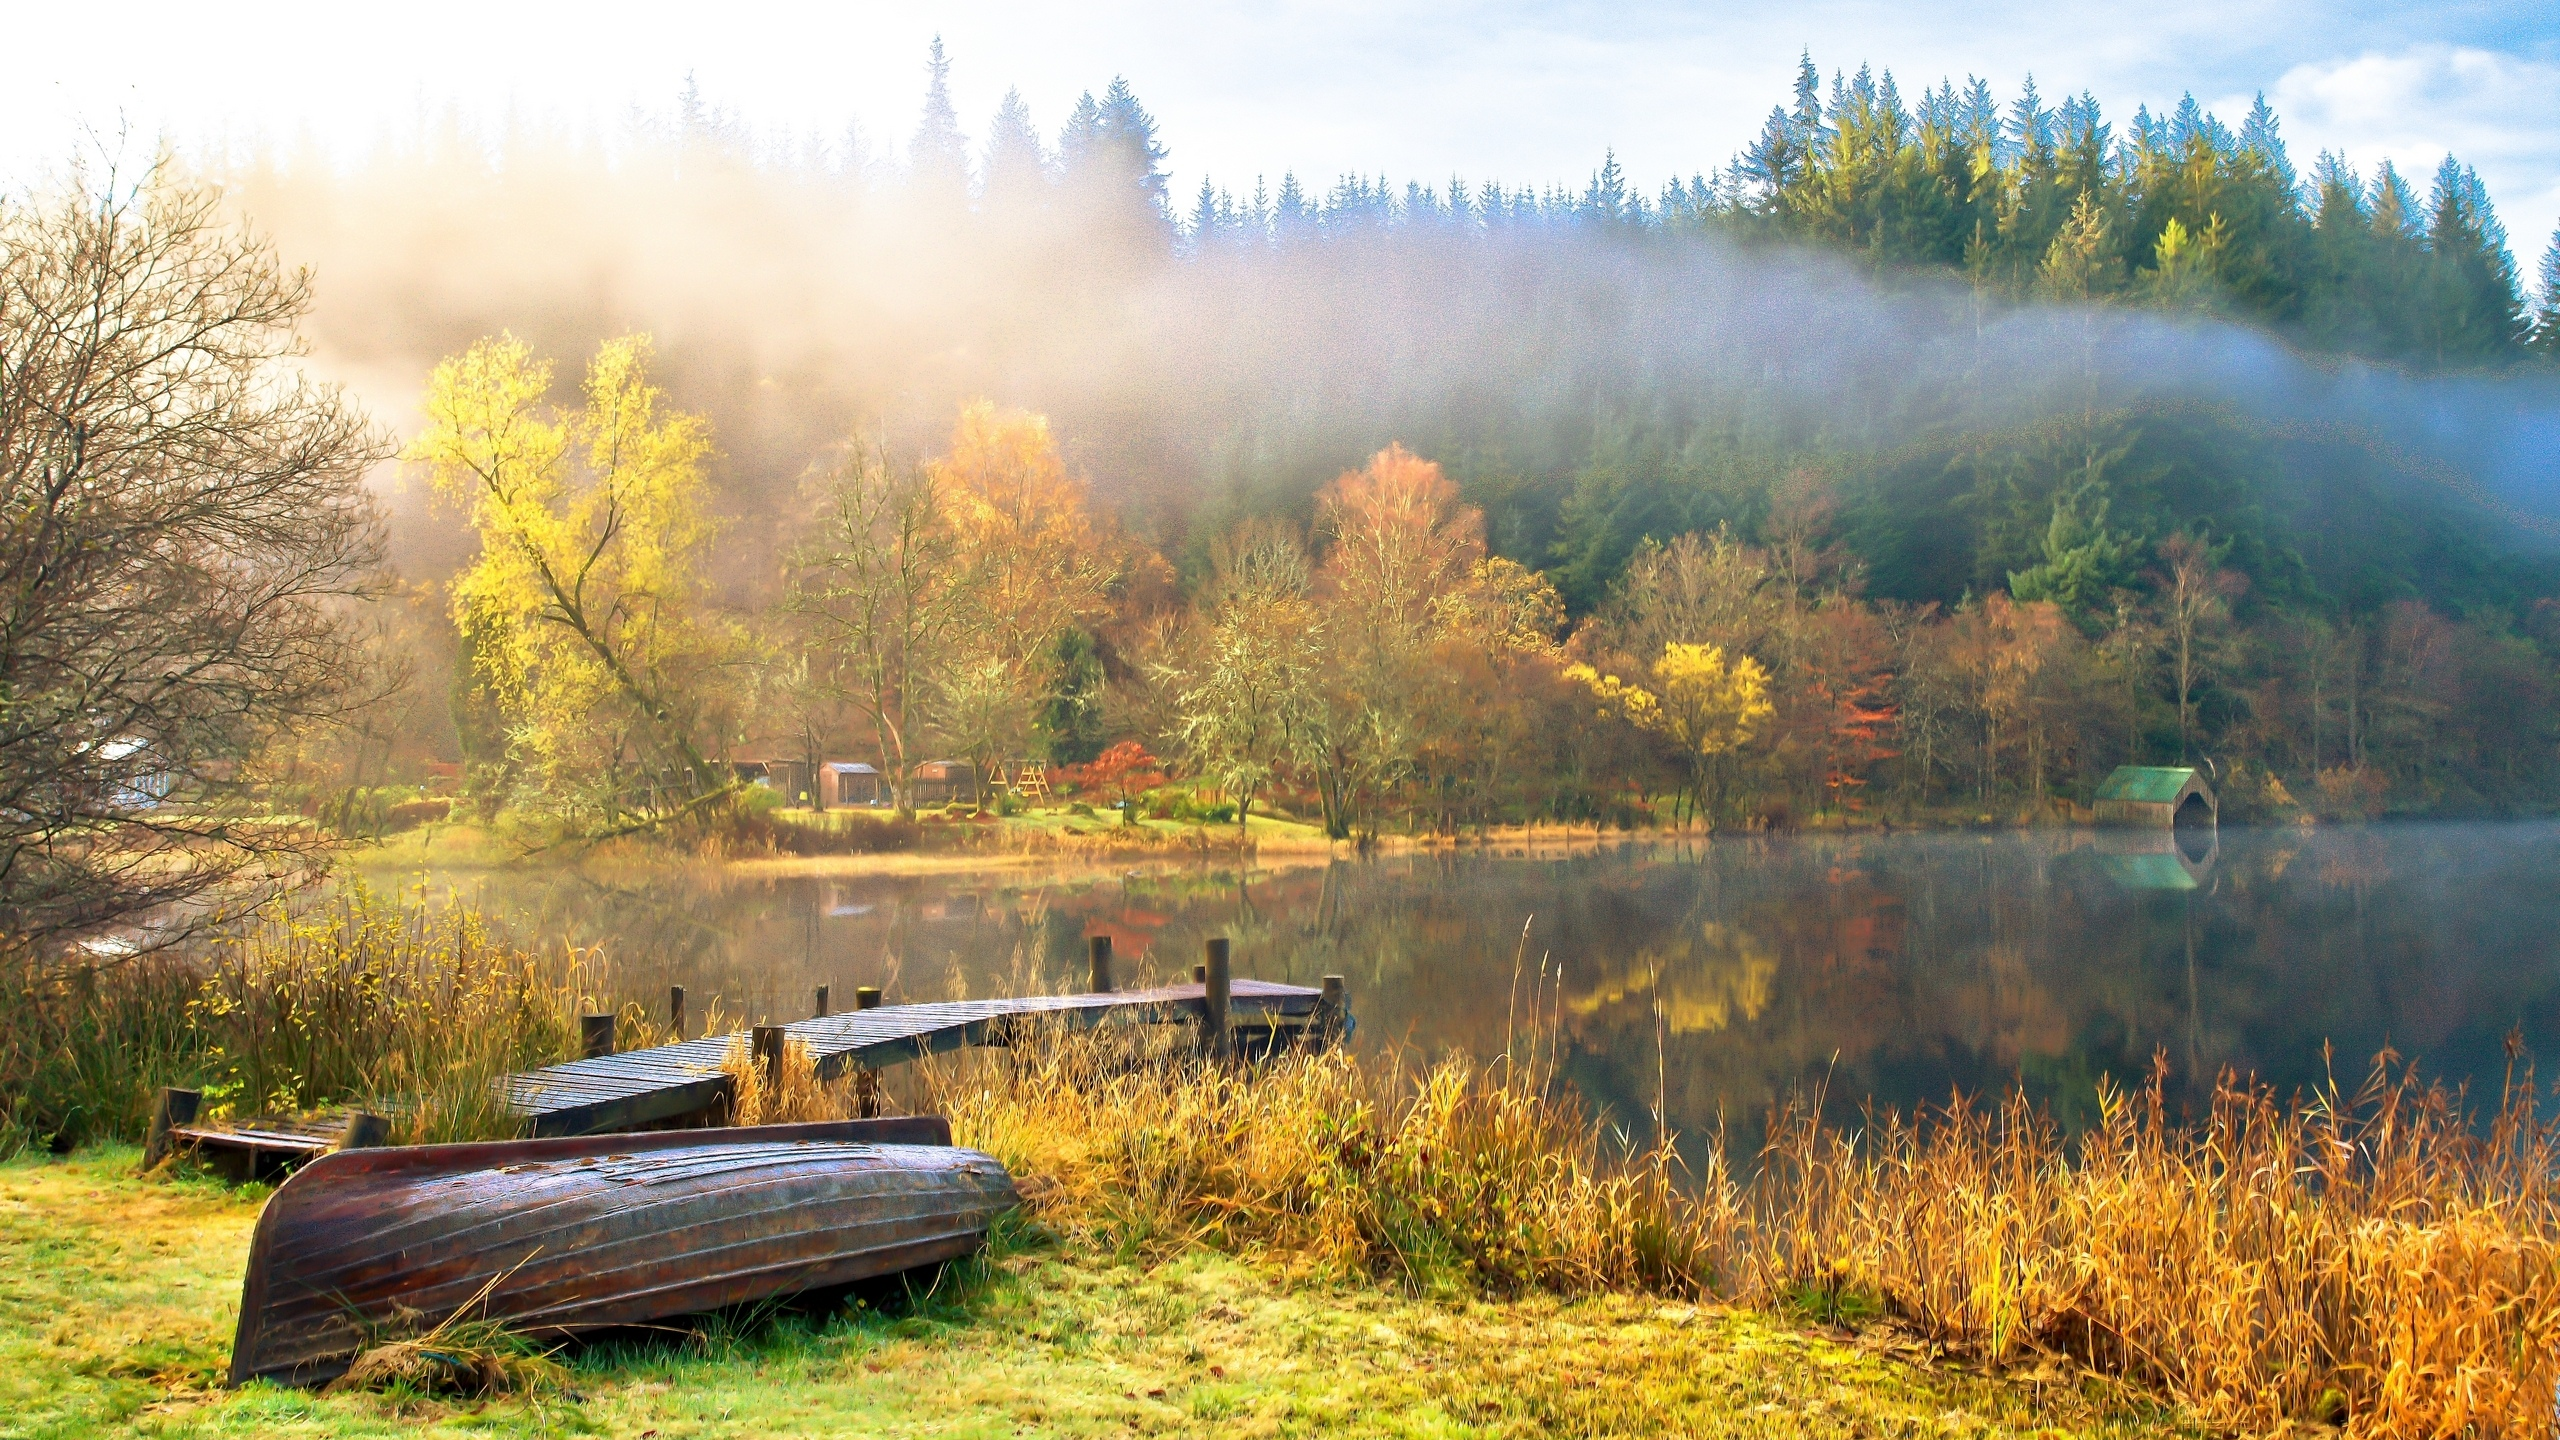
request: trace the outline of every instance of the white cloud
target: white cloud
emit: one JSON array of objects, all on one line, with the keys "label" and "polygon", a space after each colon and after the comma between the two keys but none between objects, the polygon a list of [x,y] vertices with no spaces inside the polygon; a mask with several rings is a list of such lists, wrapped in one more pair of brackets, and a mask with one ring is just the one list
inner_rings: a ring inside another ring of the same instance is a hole
[{"label": "white cloud", "polygon": [[2560,66],[2469,46],[2423,45],[2295,65],[2269,91],[2297,160],[2305,163],[2322,148],[2339,150],[2366,173],[2386,157],[2421,189],[2448,151],[2477,168],[2498,204],[2521,263],[2530,271],[2560,216]]}]

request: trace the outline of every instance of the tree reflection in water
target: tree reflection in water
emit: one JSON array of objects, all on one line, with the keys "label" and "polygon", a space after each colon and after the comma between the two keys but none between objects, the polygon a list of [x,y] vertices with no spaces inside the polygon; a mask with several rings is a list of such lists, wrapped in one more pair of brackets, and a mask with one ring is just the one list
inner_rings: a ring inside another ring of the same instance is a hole
[{"label": "tree reflection in water", "polygon": [[1328,972],[1351,978],[1364,1045],[1498,1053],[1524,987],[1546,973],[1565,1075],[1616,1122],[1642,1133],[1659,1097],[1675,1131],[1756,1146],[1765,1109],[1792,1089],[1819,1086],[1844,1118],[1869,1101],[1899,1107],[2023,1083],[2070,1125],[2086,1120],[2097,1076],[2136,1077],[2165,1052],[2182,1094],[2229,1065],[2293,1088],[2321,1082],[2324,1039],[2352,1075],[2386,1042],[2436,1074],[2496,1089],[2508,1030],[2549,1051],[2560,1026],[2560,825],[2514,824],[2141,835],[2078,831],[1761,839],[1630,845],[1569,855],[1430,854],[1251,871],[1192,869],[957,877],[751,877],[708,869],[606,883],[566,872],[425,878],[476,893],[528,929],[607,946],[618,986],[641,999],[674,982],[744,1018],[797,1018],[815,985],[887,984],[893,1000],[1080,984],[1087,935],[1109,933],[1128,977],[1185,975],[1207,935],[1233,935],[1237,974],[1311,983]]}]

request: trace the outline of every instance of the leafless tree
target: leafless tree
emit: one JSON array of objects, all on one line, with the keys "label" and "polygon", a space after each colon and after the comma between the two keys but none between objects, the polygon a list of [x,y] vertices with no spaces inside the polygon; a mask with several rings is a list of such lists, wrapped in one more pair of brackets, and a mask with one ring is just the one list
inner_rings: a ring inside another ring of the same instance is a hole
[{"label": "leafless tree", "polygon": [[259,758],[277,738],[333,722],[356,700],[352,605],[377,575],[381,523],[361,476],[388,452],[382,437],[336,388],[309,380],[295,365],[309,277],[281,270],[267,245],[224,220],[215,195],[153,169],[140,181],[78,173],[50,193],[0,199],[0,943],[38,954],[150,914],[212,916],[302,869],[325,841],[313,827],[272,818],[241,799]]},{"label": "leafless tree", "polygon": [[922,716],[948,667],[947,652],[963,616],[951,537],[938,522],[932,476],[926,470],[898,465],[878,446],[855,442],[808,478],[814,513],[796,553],[788,608],[803,621],[818,652],[811,664],[870,723],[898,813],[913,813],[912,775]]}]

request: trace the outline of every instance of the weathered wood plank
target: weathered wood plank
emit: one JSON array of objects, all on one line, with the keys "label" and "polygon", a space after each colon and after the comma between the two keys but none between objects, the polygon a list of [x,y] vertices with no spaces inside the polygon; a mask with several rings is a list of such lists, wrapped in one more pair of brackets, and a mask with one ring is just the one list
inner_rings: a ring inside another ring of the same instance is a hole
[{"label": "weathered wood plank", "polygon": [[[1149,989],[889,1006],[869,1005],[780,1026],[809,1049],[821,1076],[830,1080],[855,1069],[871,1070],[998,1039],[1002,1026],[1020,1018],[1048,1016],[1067,1024],[1092,1025],[1114,1017],[1150,1022],[1204,1019],[1209,1007],[1208,987],[1199,983]],[[646,1050],[599,1055],[505,1078],[508,1105],[526,1118],[529,1133],[546,1136],[589,1134],[653,1124],[706,1110],[725,1101],[729,1082],[719,1071],[730,1037],[712,1036]],[[1228,988],[1227,1002],[1236,1022],[1291,1030],[1317,1016],[1325,997],[1318,989],[1236,978]]]}]

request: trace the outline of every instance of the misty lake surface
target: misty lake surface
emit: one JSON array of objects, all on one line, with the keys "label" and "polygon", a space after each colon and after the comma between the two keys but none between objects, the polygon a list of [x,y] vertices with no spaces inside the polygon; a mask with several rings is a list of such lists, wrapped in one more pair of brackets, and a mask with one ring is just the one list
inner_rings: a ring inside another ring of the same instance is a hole
[{"label": "misty lake surface", "polygon": [[1642,1134],[1659,1097],[1676,1133],[1697,1138],[1726,1121],[1733,1144],[1755,1144],[1773,1101],[1818,1086],[1841,1115],[1868,1101],[1900,1108],[2022,1084],[2072,1126],[2089,1118],[2099,1076],[2136,1081],[2164,1054],[2180,1096],[2228,1066],[2291,1090],[2323,1082],[2325,1040],[2350,1087],[2383,1046],[2494,1101],[2511,1030],[2560,1074],[2560,825],[2510,824],[2225,831],[2212,838],[2106,832],[1940,833],[1633,842],[1582,851],[1430,853],[1270,867],[1172,865],[922,876],[765,875],[713,870],[603,876],[570,870],[372,876],[472,896],[530,934],[605,947],[614,990],[659,1006],[670,983],[733,1020],[801,1018],[821,982],[847,1007],[855,985],[884,985],[892,1002],[1082,987],[1087,936],[1113,935],[1125,980],[1186,974],[1207,935],[1233,936],[1236,974],[1312,985],[1329,972],[1349,977],[1362,1047],[1494,1055],[1527,1026],[1541,974],[1563,1074],[1612,1120]]}]

